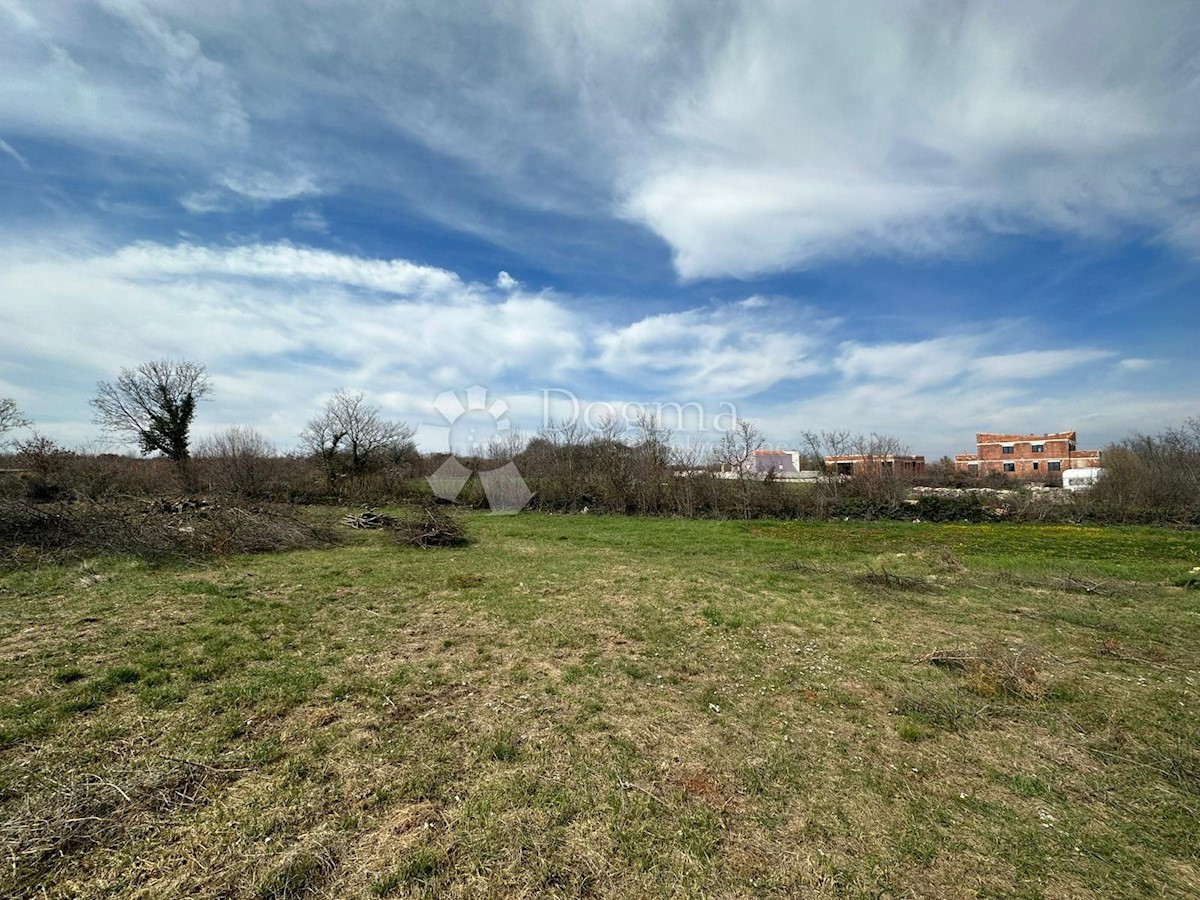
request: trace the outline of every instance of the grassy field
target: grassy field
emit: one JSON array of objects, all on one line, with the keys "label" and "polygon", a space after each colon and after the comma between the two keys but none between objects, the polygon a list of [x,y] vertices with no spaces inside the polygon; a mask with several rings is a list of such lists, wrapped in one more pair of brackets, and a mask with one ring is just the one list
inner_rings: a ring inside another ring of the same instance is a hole
[{"label": "grassy field", "polygon": [[151,568],[134,560],[104,559],[0,576],[0,897],[381,897],[440,896],[1192,897],[1200,886],[1200,534],[1140,529],[880,523],[755,523],[479,514],[469,519],[472,546],[435,552],[392,546],[381,533],[352,533],[341,548],[232,559],[206,568]]}]

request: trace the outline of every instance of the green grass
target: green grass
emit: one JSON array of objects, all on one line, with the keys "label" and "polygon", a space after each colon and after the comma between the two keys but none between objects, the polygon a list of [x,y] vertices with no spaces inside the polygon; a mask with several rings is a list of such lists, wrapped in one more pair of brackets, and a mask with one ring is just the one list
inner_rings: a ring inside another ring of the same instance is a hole
[{"label": "green grass", "polygon": [[[1200,889],[1200,703],[1200,593],[1189,586],[1200,563],[1200,533],[1038,526],[673,521],[586,516],[470,517],[471,546],[441,551],[398,548],[376,533],[351,533],[341,548],[232,559],[206,568],[158,568],[116,557],[3,575],[0,589],[0,827],[5,848],[0,895],[21,897],[812,896],[1194,896]],[[927,652],[957,648],[1025,649],[1037,670],[1018,686],[988,665],[949,668],[921,662]]]}]

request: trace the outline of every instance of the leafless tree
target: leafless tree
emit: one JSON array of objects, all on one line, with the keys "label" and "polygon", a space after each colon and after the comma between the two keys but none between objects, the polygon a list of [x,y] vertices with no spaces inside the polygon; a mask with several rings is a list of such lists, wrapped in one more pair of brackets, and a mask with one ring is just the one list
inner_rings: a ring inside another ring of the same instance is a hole
[{"label": "leafless tree", "polygon": [[581,446],[588,440],[588,430],[577,420],[552,420],[546,422],[538,436],[548,440],[554,447],[571,449]]},{"label": "leafless tree", "polygon": [[191,362],[163,359],[144,363],[133,369],[123,369],[115,382],[98,382],[96,397],[90,402],[96,410],[95,420],[106,432],[136,440],[143,455],[158,452],[185,467],[189,454],[189,434],[197,403],[211,393],[211,383],[204,365]]},{"label": "leafless tree", "polygon": [[855,438],[849,430],[837,430],[833,431],[806,431],[801,435],[813,467],[821,471],[825,471],[825,458],[832,457],[850,455]]},{"label": "leafless tree", "polygon": [[673,435],[672,431],[664,426],[656,413],[642,412],[637,415],[635,425],[636,439],[635,446],[647,465],[653,467],[655,471],[660,472],[670,467],[672,451],[671,443]]},{"label": "leafless tree", "polygon": [[1090,493],[1093,498],[1128,514],[1151,515],[1175,521],[1200,521],[1200,417],[1192,417],[1181,426],[1170,427],[1157,434],[1137,433],[1104,450],[1102,475]]},{"label": "leafless tree", "polygon": [[624,435],[627,429],[626,424],[622,419],[611,412],[607,412],[600,417],[595,430],[594,440],[612,444],[624,443]]},{"label": "leafless tree", "polygon": [[740,487],[741,516],[749,519],[751,510],[751,490],[757,483],[757,477],[752,464],[755,452],[761,448],[766,441],[753,421],[738,419],[731,428],[723,434],[713,451],[714,462],[718,464],[722,470],[735,473]]},{"label": "leafless tree", "polygon": [[415,452],[414,429],[406,423],[384,420],[379,408],[367,403],[362,392],[340,391],[327,402],[323,411],[309,422],[300,436],[303,447],[320,461],[331,479],[343,475],[362,475],[389,462],[409,464]]},{"label": "leafless tree", "polygon": [[488,443],[486,450],[487,460],[498,462],[508,462],[513,460],[525,450],[528,442],[519,428],[511,428],[502,432],[497,432]]},{"label": "leafless tree", "polygon": [[0,438],[9,431],[30,426],[32,423],[21,412],[13,398],[0,398]]},{"label": "leafless tree", "polygon": [[673,449],[672,456],[673,473],[674,479],[672,483],[680,514],[691,517],[697,513],[703,495],[712,485],[712,473],[706,470],[709,456],[708,448],[698,441],[687,441],[686,443]]},{"label": "leafless tree", "polygon": [[754,457],[755,451],[761,449],[765,441],[760,431],[752,421],[739,419],[732,428],[725,432],[713,450],[714,462],[718,463],[723,470],[736,473],[738,478],[742,479],[751,474],[751,461]]},{"label": "leafless tree", "polygon": [[662,511],[670,485],[673,450],[672,444],[673,432],[663,425],[659,416],[651,412],[643,411],[638,414],[634,424],[635,440],[625,454],[629,460],[629,483],[632,491],[635,508],[644,513],[657,514]]},{"label": "leafless tree", "polygon": [[262,433],[249,426],[231,426],[200,441],[196,446],[195,456],[206,461],[205,471],[212,477],[218,488],[245,496],[251,496],[262,492],[268,482],[278,451]]}]

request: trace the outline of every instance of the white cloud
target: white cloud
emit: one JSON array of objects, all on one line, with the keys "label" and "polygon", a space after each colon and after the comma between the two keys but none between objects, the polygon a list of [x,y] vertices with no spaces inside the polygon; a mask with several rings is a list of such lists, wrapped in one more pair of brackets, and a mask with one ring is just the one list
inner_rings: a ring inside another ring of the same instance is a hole
[{"label": "white cloud", "polygon": [[249,127],[236,79],[224,65],[207,55],[196,37],[132,0],[109,0],[97,6],[50,0],[34,5],[8,0],[0,5],[0,21],[5,21],[6,52],[0,56],[0,119],[13,131],[59,140],[82,141],[155,159],[196,159],[216,151],[226,153],[245,144]]},{"label": "white cloud", "polygon": [[219,179],[221,183],[232,192],[252,200],[272,202],[278,200],[288,200],[318,194],[320,189],[311,173],[303,172],[273,172],[268,170],[228,172]]},{"label": "white cloud", "polygon": [[[1140,5],[1102,0],[994,4],[782,2],[691,4],[676,0],[608,3],[538,0],[513,11],[490,4],[308,6],[301,17],[289,1],[199,7],[189,0],[75,2],[6,0],[0,7],[7,43],[0,61],[0,117],[7,138],[49,139],[126,155],[182,175],[181,202],[195,213],[335,192],[350,186],[408,203],[425,215],[502,243],[511,237],[492,211],[519,207],[586,218],[622,215],[647,226],[669,243],[682,276],[751,275],[866,254],[925,256],[968,252],[984,234],[1061,232],[1101,236],[1131,224],[1195,253],[1199,87],[1193,60],[1200,20],[1192,4]],[[452,160],[454,178],[413,178],[411,158]],[[422,153],[397,158],[411,144]]]},{"label": "white cloud", "polygon": [[658,380],[678,390],[694,390],[701,386],[708,396],[742,397],[762,391],[784,381],[807,377],[820,369],[813,356],[826,325],[814,321],[806,322],[802,318],[756,314],[756,307],[739,304],[650,316],[597,337],[600,353],[596,363],[611,376],[633,382],[652,372]]},{"label": "white cloud", "polygon": [[321,212],[314,208],[308,208],[293,213],[292,220],[293,226],[305,231],[321,234],[329,233],[329,223]]},{"label": "white cloud", "polygon": [[10,243],[0,255],[0,382],[55,436],[73,440],[89,434],[87,401],[95,382],[147,358],[184,357],[205,362],[217,381],[216,400],[205,407],[197,436],[223,424],[255,424],[286,447],[324,396],[341,387],[364,389],[389,415],[415,422],[428,421],[434,395],[479,382],[511,401],[527,431],[537,428],[540,388],[560,388],[613,403],[703,403],[711,416],[721,402],[736,404],[739,415],[761,419],[773,442],[794,439],[804,428],[839,427],[893,432],[923,449],[952,448],[975,430],[1093,427],[1107,440],[1121,436],[1119,427],[1152,429],[1195,413],[1186,375],[1173,387],[1134,393],[1118,377],[1148,361],[1083,346],[1011,350],[1019,327],[874,343],[841,339],[842,325],[776,297],[760,297],[612,323],[573,296],[467,281],[453,272],[404,260],[373,259],[283,243],[216,247],[138,243],[107,252],[81,252],[77,244]]},{"label": "white cloud", "polygon": [[692,90],[684,92],[637,152],[624,158],[625,212],[660,233],[674,250],[683,277],[750,274],[863,253],[917,256],[960,251],[979,232],[1058,230],[1096,234],[1128,221],[1168,230],[1187,210],[1189,189],[1200,174],[1195,151],[1200,125],[1189,112],[1200,104],[1200,81],[1185,75],[1200,25],[1193,9],[1089,3],[974,5],[950,9],[938,4],[779,4],[748,5]]},{"label": "white cloud", "polygon": [[995,379],[1030,379],[1043,378],[1090,363],[1110,358],[1115,354],[1111,351],[1083,348],[1070,348],[1066,349],[1029,351],[988,355],[972,361],[971,369],[983,377]]},{"label": "white cloud", "polygon": [[461,291],[465,294],[479,290],[464,284],[454,272],[401,260],[379,260],[347,255],[285,243],[247,245],[215,250],[206,247],[183,243],[170,247],[150,242],[129,245],[107,257],[96,258],[91,264],[111,274],[132,279],[181,278],[190,276],[258,278],[294,282],[322,282],[403,295],[425,292]]},{"label": "white cloud", "polygon": [[1157,360],[1144,358],[1136,358],[1132,357],[1120,360],[1119,367],[1125,371],[1142,371],[1150,368],[1157,364]]},{"label": "white cloud", "polygon": [[980,339],[972,336],[952,336],[913,342],[897,342],[866,344],[852,341],[844,344],[835,365],[848,378],[854,380],[886,380],[922,388],[932,386],[959,378],[970,365],[972,357],[980,345]]},{"label": "white cloud", "polygon": [[[551,381],[580,364],[582,344],[578,319],[552,297],[516,291],[500,294],[485,286],[464,282],[453,273],[400,260],[373,260],[282,244],[213,249],[184,244],[169,247],[141,242],[108,254],[80,256],[69,252],[9,248],[0,275],[0,355],[34,386],[46,371],[74,386],[76,412],[90,394],[91,383],[137,361],[164,356],[198,358],[220,375],[219,415],[228,418],[238,409],[258,423],[284,411],[310,411],[318,393],[356,385],[380,394],[415,396],[513,375]],[[395,412],[410,417],[420,410],[404,409]]]},{"label": "white cloud", "polygon": [[31,167],[26,159],[14,148],[4,140],[0,139],[0,151],[6,154],[16,161],[25,171],[30,171]]},{"label": "white cloud", "polygon": [[940,337],[921,341],[866,344],[851,341],[844,344],[836,364],[842,373],[850,380],[884,380],[920,389],[971,379],[973,385],[1044,378],[1087,364],[1111,358],[1114,354],[1110,351],[1088,348],[1068,348],[1006,352],[998,349],[1011,341],[1010,333],[1005,331],[992,334],[971,334]]}]

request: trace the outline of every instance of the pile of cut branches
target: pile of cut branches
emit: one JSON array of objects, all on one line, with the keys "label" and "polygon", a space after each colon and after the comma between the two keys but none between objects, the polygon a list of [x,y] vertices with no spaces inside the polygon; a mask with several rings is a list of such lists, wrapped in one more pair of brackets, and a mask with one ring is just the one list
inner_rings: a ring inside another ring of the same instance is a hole
[{"label": "pile of cut branches", "polygon": [[359,513],[347,515],[342,521],[343,525],[357,529],[378,529],[395,527],[398,520],[394,517],[384,514],[372,509]]},{"label": "pile of cut branches", "polygon": [[334,533],[326,528],[313,526],[296,517],[289,508],[261,506],[246,508],[197,502],[119,500],[101,503],[32,504],[24,501],[0,500],[0,564],[13,568],[63,560],[75,556],[104,553],[125,554],[158,561],[203,559],[209,557],[324,547],[335,543]]},{"label": "pile of cut branches", "polygon": [[933,651],[921,658],[921,662],[966,673],[969,687],[977,693],[990,696],[1002,693],[1026,699],[1039,699],[1044,695],[1046,687],[1042,671],[1046,658],[1038,648],[1029,646],[1012,646],[996,641],[976,647]]},{"label": "pile of cut branches", "polygon": [[462,521],[447,512],[443,507],[431,504],[414,506],[405,516],[388,526],[397,543],[426,549],[467,545],[468,539]]}]

